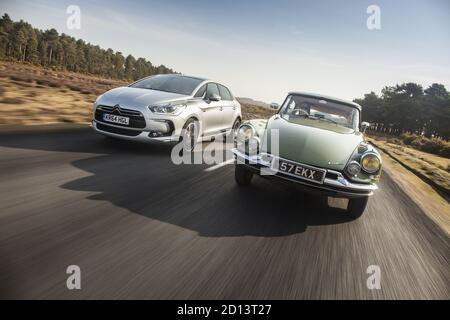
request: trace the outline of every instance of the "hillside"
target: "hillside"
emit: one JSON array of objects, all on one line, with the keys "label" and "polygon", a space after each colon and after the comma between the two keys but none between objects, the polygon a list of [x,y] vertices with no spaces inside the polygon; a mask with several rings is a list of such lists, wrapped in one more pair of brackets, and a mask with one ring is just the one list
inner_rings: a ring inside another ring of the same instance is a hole
[{"label": "hillside", "polygon": [[[127,85],[127,82],[102,78],[71,72],[56,71],[27,64],[0,61],[0,124],[34,124],[54,122],[89,122],[91,115],[91,108],[97,96],[112,88]],[[260,118],[268,118],[273,112],[258,106],[247,104],[242,104],[243,119]]]},{"label": "hillside", "polygon": [[242,104],[252,105],[269,109],[270,107],[270,105],[264,102],[251,99],[252,98],[240,97],[236,97],[237,100]]}]

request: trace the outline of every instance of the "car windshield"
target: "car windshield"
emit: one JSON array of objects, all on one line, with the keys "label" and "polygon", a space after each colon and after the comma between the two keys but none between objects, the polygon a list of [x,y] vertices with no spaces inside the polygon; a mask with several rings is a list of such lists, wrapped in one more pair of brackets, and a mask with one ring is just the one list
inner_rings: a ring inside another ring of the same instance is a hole
[{"label": "car windshield", "polygon": [[130,87],[148,89],[156,90],[174,93],[186,95],[191,95],[193,91],[203,80],[201,79],[191,77],[174,75],[157,75],[147,78],[143,79],[134,83],[130,85]]},{"label": "car windshield", "polygon": [[296,122],[300,119],[308,119],[316,121],[327,122],[331,124],[329,125],[341,126],[354,129],[354,130],[358,129],[359,121],[359,111],[357,108],[344,104],[326,100],[295,95],[289,95],[280,110],[280,116],[291,122]]}]

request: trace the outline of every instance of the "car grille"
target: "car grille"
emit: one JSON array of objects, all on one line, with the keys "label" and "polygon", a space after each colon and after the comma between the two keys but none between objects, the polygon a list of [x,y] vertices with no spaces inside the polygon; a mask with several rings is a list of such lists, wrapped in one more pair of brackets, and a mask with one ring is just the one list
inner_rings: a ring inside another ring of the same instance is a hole
[{"label": "car grille", "polygon": [[111,114],[115,115],[128,117],[130,118],[129,125],[117,124],[116,123],[113,125],[119,126],[135,128],[139,128],[141,129],[145,128],[146,124],[144,116],[139,111],[121,108],[100,105],[96,108],[95,113],[95,120],[99,121],[104,122],[103,118],[103,114]]},{"label": "car grille", "polygon": [[133,130],[122,128],[115,127],[101,124],[102,123],[97,123],[96,125],[99,130],[111,133],[127,136],[138,136],[138,135],[143,132],[138,130]]}]

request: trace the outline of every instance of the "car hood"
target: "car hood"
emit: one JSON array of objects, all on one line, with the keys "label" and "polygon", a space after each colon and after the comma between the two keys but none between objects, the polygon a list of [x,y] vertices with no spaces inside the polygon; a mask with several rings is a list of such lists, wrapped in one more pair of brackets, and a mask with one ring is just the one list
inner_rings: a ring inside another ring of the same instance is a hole
[{"label": "car hood", "polygon": [[286,159],[323,168],[342,171],[354,151],[363,139],[363,135],[359,131],[323,122],[320,124],[315,120],[309,120],[302,123],[296,123],[290,122],[278,116],[275,116],[268,120],[267,127],[264,138],[267,142],[267,152],[272,152],[270,143],[271,129],[278,129],[279,139],[279,156]]},{"label": "car hood", "polygon": [[120,87],[111,90],[105,93],[98,99],[97,104],[101,104],[109,106],[114,106],[117,104],[124,108],[128,108],[141,110],[148,107],[150,105],[168,102],[169,101],[183,101],[190,97],[185,95],[161,91],[146,89],[127,87]]}]

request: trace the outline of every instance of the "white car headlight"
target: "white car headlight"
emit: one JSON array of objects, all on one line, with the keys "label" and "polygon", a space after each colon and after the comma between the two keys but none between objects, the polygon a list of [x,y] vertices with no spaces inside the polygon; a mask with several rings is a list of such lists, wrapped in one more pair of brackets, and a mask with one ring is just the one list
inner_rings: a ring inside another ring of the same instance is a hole
[{"label": "white car headlight", "polygon": [[151,106],[147,107],[154,113],[161,114],[168,114],[177,115],[179,114],[187,107],[186,104],[180,103],[182,104],[173,104],[169,103],[169,104]]},{"label": "white car headlight", "polygon": [[377,172],[380,169],[381,165],[381,161],[379,157],[374,153],[369,153],[371,152],[364,154],[361,158],[361,165],[363,170],[370,174]]},{"label": "white car headlight", "polygon": [[255,131],[253,127],[249,125],[245,124],[244,124],[239,127],[236,137],[237,140],[242,141],[246,141],[250,140],[255,134]]},{"label": "white car headlight", "polygon": [[248,124],[244,124],[239,127],[236,136],[236,146],[238,150],[247,154],[253,155],[259,152],[260,141],[255,129],[252,125]]}]

